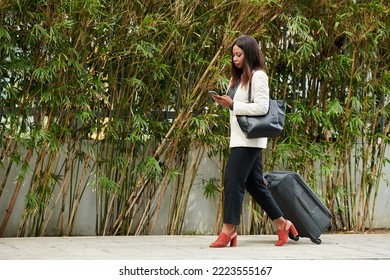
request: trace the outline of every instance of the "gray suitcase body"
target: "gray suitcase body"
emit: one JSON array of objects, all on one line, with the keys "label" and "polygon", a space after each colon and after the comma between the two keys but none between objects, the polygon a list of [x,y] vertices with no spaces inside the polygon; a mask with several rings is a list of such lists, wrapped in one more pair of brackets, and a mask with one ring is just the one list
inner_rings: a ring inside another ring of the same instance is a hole
[{"label": "gray suitcase body", "polygon": [[320,244],[321,242],[320,235],[326,230],[331,228],[331,219],[332,215],[330,211],[311,189],[304,180],[298,173],[291,171],[273,171],[264,175],[264,177],[268,184],[267,184],[275,200],[283,212],[285,218],[291,221],[295,226],[298,232],[298,237],[294,238],[290,235],[290,238],[297,241],[301,237],[309,237],[313,243]]}]

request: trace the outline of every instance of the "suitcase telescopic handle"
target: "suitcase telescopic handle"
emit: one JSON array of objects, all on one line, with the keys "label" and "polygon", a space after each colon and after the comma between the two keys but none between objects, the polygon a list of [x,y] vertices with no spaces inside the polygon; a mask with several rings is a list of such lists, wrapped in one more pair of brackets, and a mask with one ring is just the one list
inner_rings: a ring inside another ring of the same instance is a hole
[{"label": "suitcase telescopic handle", "polygon": [[312,216],[313,215],[312,211],[306,202],[302,197],[301,195],[300,197],[299,195],[298,200],[306,211],[308,211],[306,212]]}]

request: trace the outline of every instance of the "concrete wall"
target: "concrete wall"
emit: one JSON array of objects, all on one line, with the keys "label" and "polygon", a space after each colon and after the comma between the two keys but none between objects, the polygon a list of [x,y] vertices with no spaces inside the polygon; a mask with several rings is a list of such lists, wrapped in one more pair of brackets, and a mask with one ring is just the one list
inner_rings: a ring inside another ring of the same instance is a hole
[{"label": "concrete wall", "polygon": [[[202,162],[200,167],[199,174],[192,189],[189,200],[183,228],[183,234],[207,234],[212,233],[214,226],[217,213],[218,202],[213,200],[207,200],[203,195],[203,191],[201,183],[202,178],[207,179],[213,177],[218,178],[218,161],[206,157]],[[75,229],[73,235],[95,235],[96,203],[96,194],[91,187],[87,187],[80,203]],[[382,180],[378,193],[374,215],[374,218],[372,223],[375,228],[390,228],[390,189],[385,181],[386,180]],[[20,223],[24,204],[24,200],[27,190],[27,186],[23,186],[18,197],[16,204],[3,236],[15,236]],[[2,222],[9,204],[15,185],[14,183],[8,183],[6,186],[0,199],[0,223]],[[165,202],[161,208],[154,234],[164,234],[165,231],[168,212],[168,206]],[[59,231],[58,217],[59,209],[57,206],[48,226],[46,235],[58,235]],[[389,181],[390,167],[389,163],[386,167],[384,171]],[[9,178],[16,178],[17,170],[12,170]],[[0,168],[0,178],[3,178],[5,170]],[[390,148],[387,151],[387,157],[390,158]],[[26,182],[30,182],[30,178],[26,178]],[[32,158],[32,163],[36,158]]]},{"label": "concrete wall", "polygon": [[[376,199],[376,204],[374,212],[374,218],[372,224],[374,228],[390,228],[390,164],[387,164],[383,171],[386,177],[381,182]],[[386,151],[386,158],[390,158],[390,147]]]}]

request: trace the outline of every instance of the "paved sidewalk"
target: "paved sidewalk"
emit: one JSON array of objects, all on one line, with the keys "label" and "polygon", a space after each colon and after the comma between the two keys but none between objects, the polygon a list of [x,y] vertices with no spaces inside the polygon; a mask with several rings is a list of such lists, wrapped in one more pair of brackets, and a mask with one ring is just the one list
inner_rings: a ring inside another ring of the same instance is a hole
[{"label": "paved sidewalk", "polygon": [[307,238],[301,238],[298,242],[290,240],[285,246],[275,247],[276,235],[247,235],[238,237],[238,244],[236,248],[209,248],[208,246],[217,236],[192,235],[174,236],[136,236],[72,237],[10,238],[0,238],[0,260],[261,260],[390,260],[390,233],[385,234],[325,234],[321,236],[322,243],[318,245],[313,243]]}]

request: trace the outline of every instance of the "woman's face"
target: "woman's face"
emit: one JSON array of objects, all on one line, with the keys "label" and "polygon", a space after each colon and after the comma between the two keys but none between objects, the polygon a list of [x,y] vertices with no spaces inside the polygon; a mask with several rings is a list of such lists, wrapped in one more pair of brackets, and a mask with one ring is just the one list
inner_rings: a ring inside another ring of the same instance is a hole
[{"label": "woman's face", "polygon": [[233,62],[237,68],[243,68],[245,63],[244,54],[243,50],[236,45],[234,45],[232,50],[233,52]]}]

